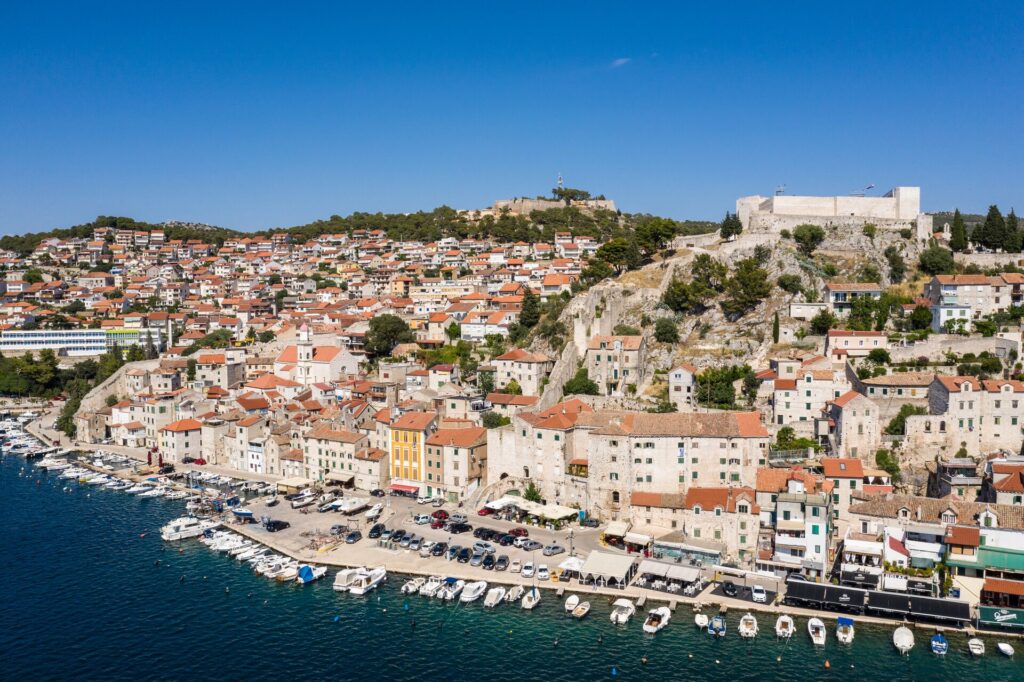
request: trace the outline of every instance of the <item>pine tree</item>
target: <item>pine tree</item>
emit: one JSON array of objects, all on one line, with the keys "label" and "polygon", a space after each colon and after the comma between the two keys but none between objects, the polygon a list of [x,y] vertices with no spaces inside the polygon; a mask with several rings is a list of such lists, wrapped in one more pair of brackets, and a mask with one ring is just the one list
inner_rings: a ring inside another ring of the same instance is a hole
[{"label": "pine tree", "polygon": [[530,328],[536,325],[540,318],[540,306],[538,297],[528,287],[523,298],[522,307],[520,315],[519,322],[523,327]]},{"label": "pine tree", "polygon": [[1005,235],[1003,247],[1006,252],[1016,253],[1021,252],[1024,240],[1024,235],[1021,235],[1019,228],[1018,219],[1012,208],[1005,220]]},{"label": "pine tree", "polygon": [[972,240],[991,250],[1002,249],[1006,235],[1005,232],[1005,221],[997,205],[992,205],[989,209],[984,222],[980,228],[981,232],[980,238]]},{"label": "pine tree", "polygon": [[732,213],[727,212],[725,217],[721,223],[720,230],[720,234],[723,239],[731,239],[742,232],[742,224],[737,215]]},{"label": "pine tree", "polygon": [[960,212],[957,208],[954,213],[951,234],[950,247],[955,252],[962,252],[966,250],[968,245],[967,238],[966,228]]}]

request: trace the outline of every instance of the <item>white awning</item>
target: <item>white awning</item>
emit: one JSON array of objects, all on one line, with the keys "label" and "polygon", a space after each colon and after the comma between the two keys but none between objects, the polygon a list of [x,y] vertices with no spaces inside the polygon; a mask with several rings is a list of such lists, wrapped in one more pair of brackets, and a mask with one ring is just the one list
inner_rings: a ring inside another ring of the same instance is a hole
[{"label": "white awning", "polygon": [[601,579],[605,581],[613,580],[623,585],[629,577],[634,564],[633,557],[598,551],[593,551],[587,558],[580,571],[581,575],[586,578]]},{"label": "white awning", "polygon": [[578,557],[568,557],[559,564],[559,568],[565,571],[580,572],[584,563],[582,559]]},{"label": "white awning", "polygon": [[648,545],[651,541],[651,537],[640,533],[628,532],[622,537],[626,543],[644,546]]},{"label": "white awning", "polygon": [[619,521],[609,523],[603,534],[615,537],[623,537],[628,533],[630,526],[629,522]]},{"label": "white awning", "polygon": [[276,482],[279,489],[284,489],[293,488],[298,489],[312,486],[313,482],[311,479],[300,477],[289,477]]},{"label": "white awning", "polygon": [[325,480],[330,481],[334,481],[342,483],[348,483],[354,480],[354,474],[337,472],[326,473]]},{"label": "white awning", "polygon": [[670,565],[666,576],[670,579],[688,583],[696,581],[700,576],[700,569],[695,567],[676,565]]},{"label": "white awning", "polygon": [[523,501],[523,499],[519,497],[509,496],[505,496],[486,503],[485,507],[496,511],[500,511],[506,507],[517,504]]},{"label": "white awning", "polygon": [[637,572],[641,575],[651,575],[661,577],[666,576],[671,565],[646,559],[641,561]]}]

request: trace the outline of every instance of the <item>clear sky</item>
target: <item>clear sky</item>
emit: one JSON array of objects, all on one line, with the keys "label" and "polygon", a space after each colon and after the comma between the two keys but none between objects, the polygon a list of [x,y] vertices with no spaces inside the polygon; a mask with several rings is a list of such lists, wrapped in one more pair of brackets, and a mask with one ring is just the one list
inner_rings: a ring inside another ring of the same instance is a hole
[{"label": "clear sky", "polygon": [[547,193],[560,172],[568,185],[613,197],[621,209],[685,218],[720,218],[740,194],[769,194],[781,183],[793,194],[845,194],[875,183],[877,193],[896,185],[921,185],[925,210],[1024,207],[1024,2],[886,3],[643,3],[557,2],[467,3],[39,2],[0,4],[0,233],[15,233],[87,222],[99,214],[200,221],[240,229],[286,226],[349,212],[484,207],[499,198]]}]

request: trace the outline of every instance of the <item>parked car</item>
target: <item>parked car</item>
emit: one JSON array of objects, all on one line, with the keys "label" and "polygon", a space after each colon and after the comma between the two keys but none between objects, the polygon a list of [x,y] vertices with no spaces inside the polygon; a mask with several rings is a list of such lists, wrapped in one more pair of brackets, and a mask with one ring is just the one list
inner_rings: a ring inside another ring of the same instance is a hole
[{"label": "parked car", "polygon": [[380,537],[382,539],[391,539],[393,532],[393,530],[385,527],[381,530]]},{"label": "parked car", "polygon": [[729,597],[736,597],[738,593],[738,589],[736,585],[731,581],[724,581],[722,584],[722,590],[725,595]]},{"label": "parked car", "polygon": [[173,473],[175,468],[173,464],[169,464],[159,467],[158,474],[163,475]]},{"label": "parked car", "polygon": [[395,529],[390,536],[390,540],[393,542],[400,543],[407,533],[402,529]]},{"label": "parked car", "polygon": [[404,548],[408,548],[410,544],[416,536],[413,534],[405,534],[402,538],[399,543],[400,547]]},{"label": "parked car", "polygon": [[509,567],[509,572],[514,573],[520,573],[521,569],[521,563],[519,559],[515,559],[510,562]]},{"label": "parked car", "polygon": [[449,532],[454,534],[458,534],[468,532],[472,530],[472,526],[466,523],[452,523],[449,527]]},{"label": "parked car", "polygon": [[454,523],[460,523],[462,524],[467,523],[468,519],[466,515],[461,513],[453,513],[449,519]]},{"label": "parked car", "polygon": [[385,528],[383,524],[376,524],[371,527],[368,533],[368,538],[373,539],[380,538]]},{"label": "parked car", "polygon": [[503,554],[498,556],[495,562],[494,569],[496,571],[504,571],[508,569],[510,564],[508,556]]},{"label": "parked car", "polygon": [[589,528],[596,528],[600,525],[599,521],[595,518],[591,517],[587,517],[580,522],[581,526]]},{"label": "parked car", "polygon": [[418,504],[427,504],[431,502],[432,502],[432,497],[424,496],[420,496],[416,498],[416,500]]},{"label": "parked car", "polygon": [[433,529],[443,529],[445,525],[445,521],[438,519],[434,519],[429,526]]},{"label": "parked car", "polygon": [[420,543],[419,553],[421,557],[426,558],[430,557],[432,553],[431,551],[434,544],[437,544],[425,539]]},{"label": "parked car", "polygon": [[443,521],[449,519],[449,513],[442,509],[438,509],[431,514],[432,518]]},{"label": "parked car", "polygon": [[354,530],[349,533],[345,536],[345,540],[346,544],[354,544],[362,539],[362,535],[360,531]]},{"label": "parked car", "polygon": [[370,491],[370,495],[374,497],[384,497],[385,495],[385,491],[381,489],[378,488]]},{"label": "parked car", "polygon": [[495,566],[495,559],[493,554],[486,554],[481,565],[483,569],[488,570],[493,570]]},{"label": "parked car", "polygon": [[207,464],[206,460],[203,458],[196,458],[193,463],[200,466],[205,465]]},{"label": "parked car", "polygon": [[526,528],[522,527],[514,527],[508,531],[508,534],[512,535],[516,537],[524,537],[524,538],[529,536],[529,532]]},{"label": "parked car", "polygon": [[521,574],[524,578],[532,578],[534,574],[534,564],[530,561],[529,561],[522,565]]},{"label": "parked car", "polygon": [[457,560],[460,563],[467,563],[471,560],[472,552],[470,548],[466,547],[460,549],[458,553]]},{"label": "parked car", "polygon": [[414,536],[409,544],[409,549],[417,552],[420,548],[422,543],[422,539],[418,536]]},{"label": "parked car", "polygon": [[553,543],[548,545],[543,548],[543,556],[553,556],[565,552],[565,548],[563,546]]},{"label": "parked car", "polygon": [[760,585],[754,585],[751,589],[752,598],[755,603],[766,603],[767,599],[767,593],[764,587]]},{"label": "parked car", "polygon": [[521,547],[526,551],[534,551],[543,548],[543,544],[535,540],[526,540]]},{"label": "parked car", "polygon": [[447,552],[448,548],[447,543],[443,542],[437,542],[432,545],[431,550],[431,555],[437,557],[443,556]]},{"label": "parked car", "polygon": [[441,497],[435,497],[431,505],[435,507],[439,507],[443,506],[444,502],[445,502],[443,498]]},{"label": "parked car", "polygon": [[194,462],[195,458],[194,458],[190,456],[186,456],[181,459],[181,463],[189,464]]},{"label": "parked car", "polygon": [[286,521],[280,520],[269,520],[266,524],[266,530],[269,532],[277,532],[286,529],[290,527],[290,523]]},{"label": "parked car", "polygon": [[431,523],[432,520],[430,516],[425,514],[421,514],[414,517],[414,522],[418,525],[425,525]]},{"label": "parked car", "polygon": [[349,530],[348,526],[343,524],[334,524],[330,530],[330,534],[335,536],[344,534],[348,532]]},{"label": "parked car", "polygon": [[541,564],[536,567],[536,576],[539,581],[546,581],[550,580],[550,573],[548,568],[546,564]]},{"label": "parked car", "polygon": [[502,546],[510,546],[514,544],[516,537],[509,534],[505,534],[500,536],[497,540],[498,544]]},{"label": "parked car", "polygon": [[450,561],[456,558],[458,554],[461,550],[461,546],[457,545],[451,545],[447,550],[445,556],[446,560]]},{"label": "parked car", "polygon": [[488,516],[493,514],[495,511],[487,507],[483,507],[478,510],[477,514],[480,516]]},{"label": "parked car", "polygon": [[470,566],[478,567],[482,564],[485,554],[477,552],[472,555],[470,562]]},{"label": "parked car", "polygon": [[474,552],[479,552],[485,554],[493,554],[495,550],[494,546],[487,542],[479,541],[481,542],[476,542],[473,546]]}]

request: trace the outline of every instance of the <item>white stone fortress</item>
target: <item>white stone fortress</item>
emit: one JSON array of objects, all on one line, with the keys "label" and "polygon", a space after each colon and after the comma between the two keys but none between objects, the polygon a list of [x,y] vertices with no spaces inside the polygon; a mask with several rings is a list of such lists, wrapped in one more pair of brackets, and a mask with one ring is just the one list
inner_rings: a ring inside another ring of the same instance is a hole
[{"label": "white stone fortress", "polygon": [[873,197],[856,195],[824,197],[787,195],[779,194],[770,198],[757,195],[738,198],[736,205],[736,211],[745,231],[763,233],[777,233],[784,229],[791,231],[800,224],[812,224],[820,226],[859,229],[869,222],[881,230],[913,229],[917,238],[926,239],[932,235],[932,217],[920,212],[920,187],[897,187],[880,197]]}]

